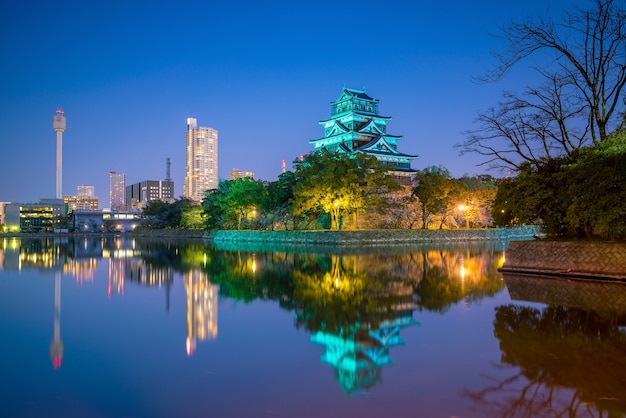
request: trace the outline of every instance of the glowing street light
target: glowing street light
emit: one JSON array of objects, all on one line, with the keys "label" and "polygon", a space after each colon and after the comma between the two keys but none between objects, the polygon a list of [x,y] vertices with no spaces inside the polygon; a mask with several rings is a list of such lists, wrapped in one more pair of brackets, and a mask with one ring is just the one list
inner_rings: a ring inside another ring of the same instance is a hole
[{"label": "glowing street light", "polygon": [[467,213],[468,206],[462,204],[460,205],[459,206],[459,210],[463,212],[465,218],[466,228],[466,229],[470,229],[469,226],[469,219]]}]

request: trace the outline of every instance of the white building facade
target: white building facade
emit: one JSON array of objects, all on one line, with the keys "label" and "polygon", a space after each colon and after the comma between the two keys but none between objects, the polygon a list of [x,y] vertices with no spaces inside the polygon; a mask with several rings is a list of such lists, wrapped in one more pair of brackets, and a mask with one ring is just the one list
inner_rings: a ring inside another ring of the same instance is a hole
[{"label": "white building facade", "polygon": [[209,127],[199,127],[196,118],[188,118],[187,123],[186,146],[186,166],[183,196],[197,202],[202,202],[206,190],[214,189],[218,187],[218,131]]}]

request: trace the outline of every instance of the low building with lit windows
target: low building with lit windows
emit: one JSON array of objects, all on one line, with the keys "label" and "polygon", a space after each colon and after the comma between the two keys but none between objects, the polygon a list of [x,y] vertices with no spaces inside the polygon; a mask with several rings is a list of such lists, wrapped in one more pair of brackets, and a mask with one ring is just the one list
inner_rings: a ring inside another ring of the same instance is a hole
[{"label": "low building with lit windows", "polygon": [[71,229],[76,232],[128,232],[134,230],[139,223],[139,214],[132,212],[108,211],[99,211],[77,210],[70,214],[70,221]]},{"label": "low building with lit windows", "polygon": [[68,214],[76,210],[98,210],[99,205],[99,201],[98,197],[92,196],[87,196],[78,195],[74,196],[63,196],[63,199],[68,209]]},{"label": "low building with lit windows", "polygon": [[12,232],[53,232],[62,225],[62,221],[67,215],[67,209],[63,199],[47,199],[43,198],[37,203],[9,203],[5,204],[6,230]]}]

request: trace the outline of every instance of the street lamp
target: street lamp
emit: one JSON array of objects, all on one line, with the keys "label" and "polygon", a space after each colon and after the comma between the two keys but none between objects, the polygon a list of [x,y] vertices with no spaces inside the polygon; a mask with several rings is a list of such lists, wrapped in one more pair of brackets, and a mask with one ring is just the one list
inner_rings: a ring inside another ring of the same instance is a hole
[{"label": "street lamp", "polygon": [[467,215],[467,211],[468,207],[462,204],[460,205],[459,206],[459,210],[463,212],[464,218],[465,216],[466,229],[469,229],[469,219]]}]

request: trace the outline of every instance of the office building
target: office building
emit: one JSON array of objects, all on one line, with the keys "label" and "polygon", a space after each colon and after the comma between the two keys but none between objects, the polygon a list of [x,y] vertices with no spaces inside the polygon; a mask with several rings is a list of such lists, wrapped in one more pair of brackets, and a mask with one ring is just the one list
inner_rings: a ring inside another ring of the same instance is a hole
[{"label": "office building", "polygon": [[62,199],[51,199],[41,198],[38,203],[11,203],[5,204],[6,227],[8,231],[15,232],[52,232],[58,229],[62,224],[62,220],[67,214],[65,204]]},{"label": "office building", "polygon": [[123,208],[125,200],[124,196],[125,188],[125,173],[117,173],[113,171],[109,172],[110,182],[110,210],[119,210]]},{"label": "office building", "polygon": [[98,210],[99,204],[98,197],[95,196],[95,186],[78,185],[77,188],[77,195],[67,195],[62,197],[66,205],[68,213],[71,213],[76,210]]},{"label": "office building", "polygon": [[125,207],[129,210],[142,210],[150,201],[164,201],[170,203],[174,201],[174,182],[170,180],[147,180],[124,187],[125,188]]},{"label": "office building", "polygon": [[217,130],[207,127],[199,127],[196,118],[188,118],[187,123],[186,146],[186,164],[183,196],[197,202],[202,202],[206,190],[218,188],[218,134]]},{"label": "office building", "polygon": [[74,196],[69,195],[63,196],[63,200],[67,206],[68,214],[76,210],[91,210],[95,211],[98,210],[99,202],[97,197],[93,196],[82,196],[78,195]]}]

